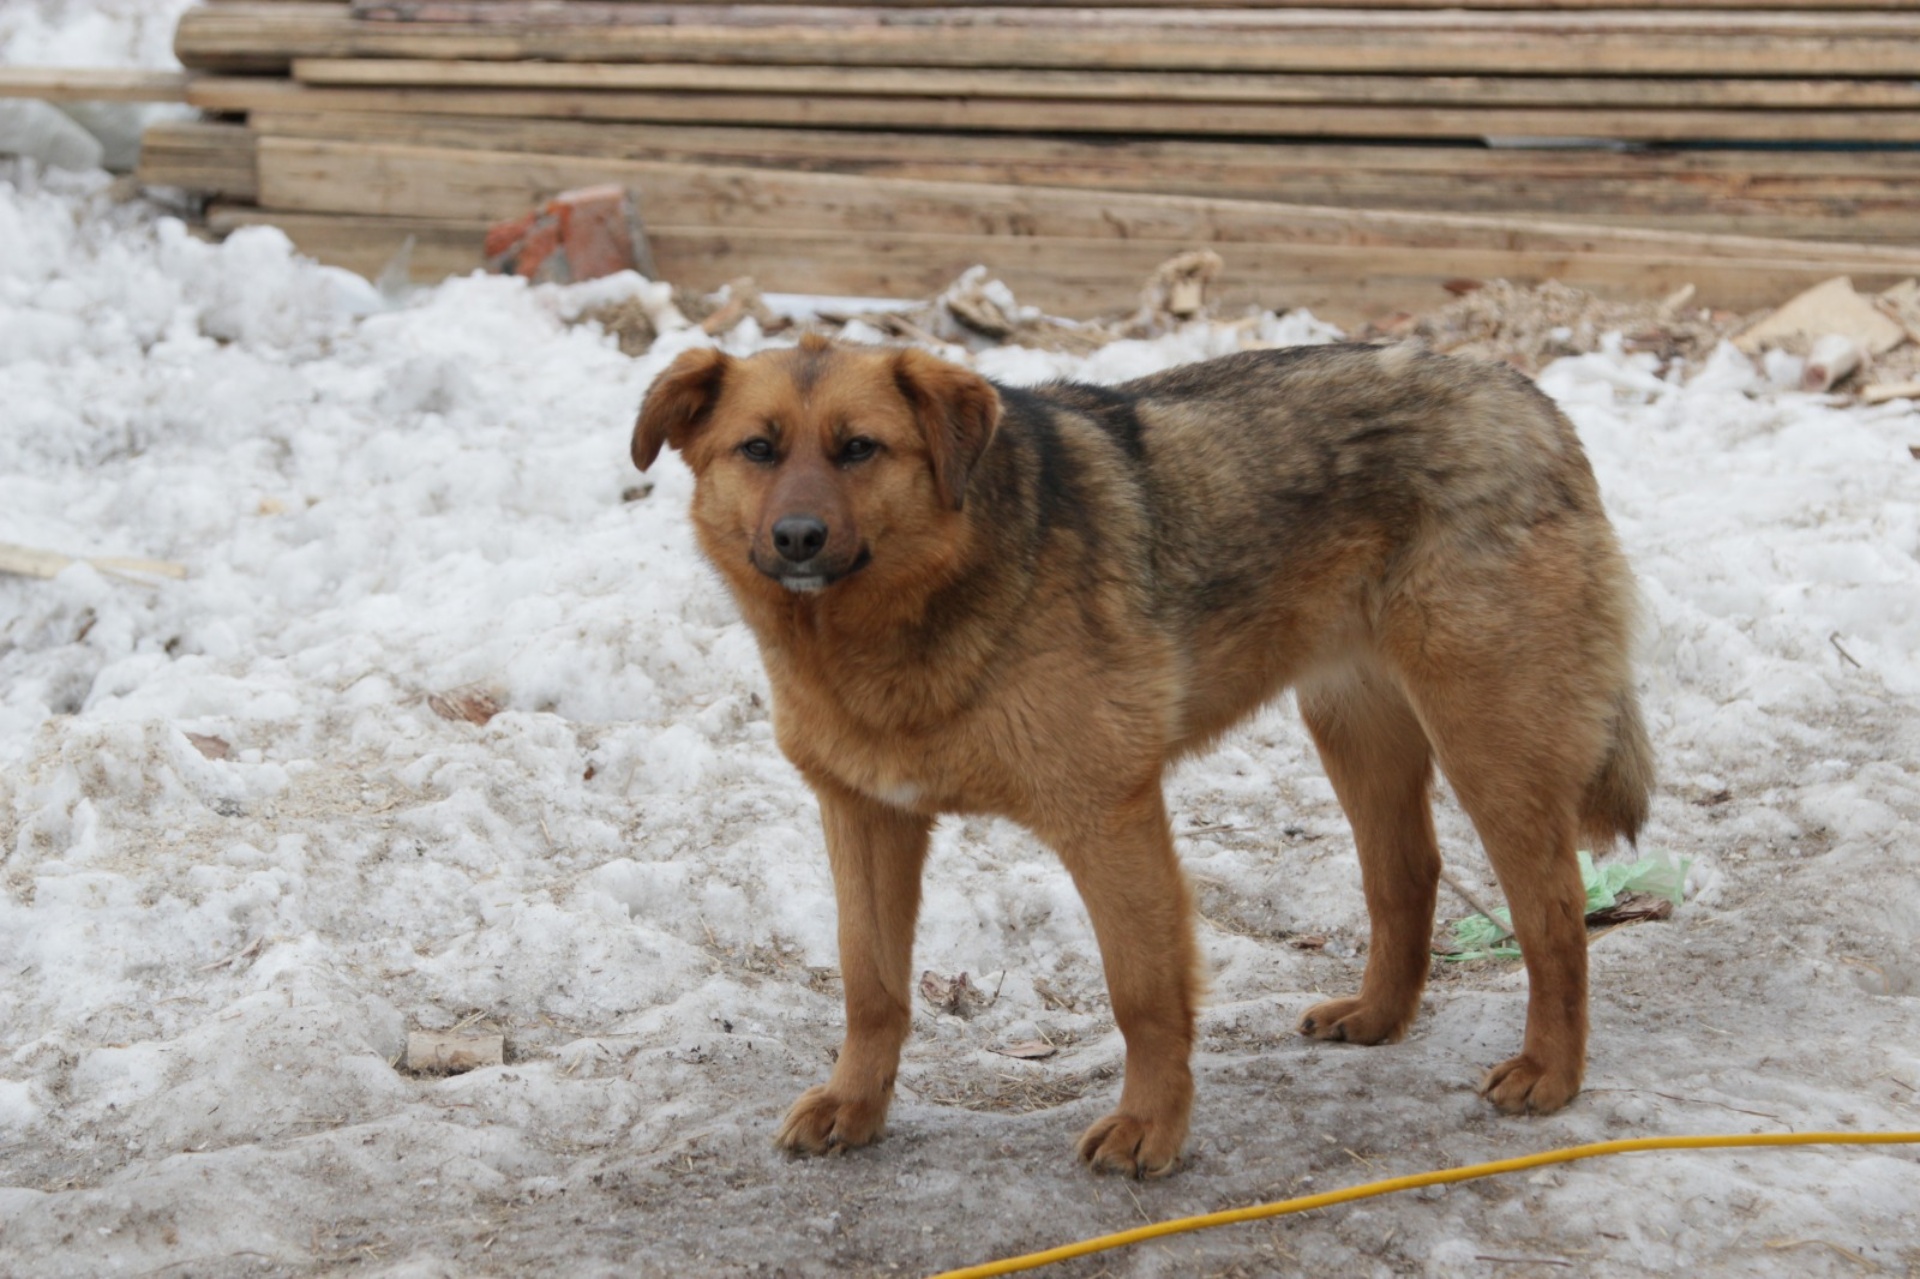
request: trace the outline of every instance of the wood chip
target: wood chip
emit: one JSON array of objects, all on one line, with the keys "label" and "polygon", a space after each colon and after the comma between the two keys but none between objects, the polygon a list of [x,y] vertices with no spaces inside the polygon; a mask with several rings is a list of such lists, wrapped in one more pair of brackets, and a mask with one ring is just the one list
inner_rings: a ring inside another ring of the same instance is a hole
[{"label": "wood chip", "polygon": [[700,329],[713,337],[729,332],[747,318],[753,318],[764,333],[776,333],[790,327],[790,322],[771,310],[754,280],[749,277],[741,277],[730,282],[726,287],[727,298],[699,322]]},{"label": "wood chip", "polygon": [[598,323],[605,332],[615,337],[622,354],[636,358],[647,353],[658,336],[658,327],[648,306],[639,297],[629,297],[584,311],[580,317],[582,321]]},{"label": "wood chip", "polygon": [[1861,401],[1872,406],[1897,399],[1907,399],[1920,400],[1920,380],[1910,380],[1892,383],[1877,383],[1866,386],[1860,393]]},{"label": "wood chip", "polygon": [[502,709],[496,698],[487,692],[469,689],[456,690],[443,694],[430,694],[426,699],[429,707],[439,716],[450,721],[463,721],[483,726]]},{"label": "wood chip", "polygon": [[1153,336],[1165,331],[1175,323],[1193,318],[1206,309],[1208,291],[1224,269],[1224,259],[1211,249],[1195,249],[1175,255],[1158,265],[1147,279],[1141,293],[1139,309],[1126,328],[1132,336]]},{"label": "wood chip", "polygon": [[1874,302],[1880,311],[1900,325],[1912,341],[1920,344],[1920,280],[1908,279],[1878,295]]},{"label": "wood chip", "polygon": [[201,755],[210,760],[225,760],[231,756],[231,745],[220,737],[188,732],[184,735]]},{"label": "wood chip", "polygon": [[963,972],[951,978],[945,978],[929,970],[922,973],[919,985],[920,992],[937,1011],[968,1018],[986,1002],[981,991],[972,984],[967,974]]},{"label": "wood chip", "polygon": [[958,323],[986,337],[1003,340],[1012,336],[1017,328],[1017,322],[992,295],[988,288],[989,278],[983,273],[970,272],[938,298],[938,303],[946,309]]},{"label": "wood chip", "polygon": [[1882,312],[1872,300],[1857,293],[1849,277],[1839,275],[1801,293],[1736,336],[1733,344],[1743,352],[1752,355],[1767,347],[1799,342],[1806,344],[1835,333],[1852,339],[1869,354],[1880,354],[1908,340],[1905,328]]},{"label": "wood chip", "polygon": [[502,1034],[470,1031],[433,1032],[416,1030],[408,1035],[404,1069],[416,1075],[448,1075],[462,1073],[483,1067],[501,1065],[504,1060],[504,1038]]},{"label": "wood chip", "polygon": [[1684,307],[1693,300],[1697,292],[1695,284],[1687,283],[1672,292],[1658,304],[1658,312],[1664,318],[1670,320],[1677,316]]},{"label": "wood chip", "polygon": [[1002,1046],[989,1046],[989,1050],[999,1055],[1025,1060],[1043,1060],[1054,1056],[1058,1051],[1058,1047],[1043,1040],[1027,1040],[1012,1043]]}]

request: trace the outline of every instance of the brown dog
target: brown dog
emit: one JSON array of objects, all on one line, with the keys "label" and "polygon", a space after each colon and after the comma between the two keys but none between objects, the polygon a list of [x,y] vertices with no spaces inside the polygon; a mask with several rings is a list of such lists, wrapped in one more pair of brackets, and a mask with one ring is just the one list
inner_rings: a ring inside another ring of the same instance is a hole
[{"label": "brown dog", "polygon": [[862,1145],[881,1133],[911,1012],[911,947],[931,826],[940,813],[997,813],[1024,824],[1058,852],[1089,908],[1127,1056],[1119,1107],[1082,1135],[1078,1152],[1097,1169],[1156,1176],[1174,1168],[1188,1131],[1198,963],[1189,902],[1162,797],[1162,773],[1291,686],[1355,834],[1373,932],[1360,993],[1309,1009],[1304,1034],[1368,1044],[1397,1039],[1414,1019],[1427,972],[1440,864],[1428,799],[1436,758],[1477,829],[1512,907],[1531,985],[1523,1052],[1488,1072],[1480,1091],[1504,1111],[1553,1111],[1579,1090],[1586,1052],[1586,941],[1575,839],[1632,838],[1646,815],[1651,756],[1630,678],[1631,581],[1572,425],[1519,374],[1395,347],[1333,346],[1235,355],[1109,388],[1065,384],[1011,390],[919,351],[838,347],[815,338],[741,361],[709,349],[685,352],[649,390],[632,441],[642,470],[670,443],[694,470],[693,526],[758,639],[773,691],[777,741],[817,793],[835,882],[848,1033],[830,1079],[795,1102],[777,1140],[799,1152]]}]

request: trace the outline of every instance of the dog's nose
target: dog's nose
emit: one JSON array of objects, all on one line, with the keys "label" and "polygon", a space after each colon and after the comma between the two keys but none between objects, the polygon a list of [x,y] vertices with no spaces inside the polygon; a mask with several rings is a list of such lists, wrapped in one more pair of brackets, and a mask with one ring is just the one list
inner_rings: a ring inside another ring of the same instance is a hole
[{"label": "dog's nose", "polygon": [[810,515],[798,515],[781,518],[773,525],[772,535],[775,548],[786,561],[801,563],[811,559],[818,554],[827,540],[828,528],[824,522]]}]

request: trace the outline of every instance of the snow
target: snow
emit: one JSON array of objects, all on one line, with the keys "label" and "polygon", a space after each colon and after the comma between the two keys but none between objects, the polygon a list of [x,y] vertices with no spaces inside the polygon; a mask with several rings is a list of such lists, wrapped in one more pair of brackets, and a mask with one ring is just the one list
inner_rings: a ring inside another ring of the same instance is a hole
[{"label": "snow", "polygon": [[172,52],[173,36],[179,15],[196,0],[11,0],[0,12],[0,53],[7,64],[29,66],[178,68]]},{"label": "snow", "polygon": [[[844,1159],[791,1161],[769,1146],[784,1105],[825,1073],[840,1030],[831,889],[812,800],[773,746],[754,646],[687,532],[688,473],[670,457],[643,480],[625,460],[633,413],[651,377],[699,334],[676,330],[636,361],[579,314],[613,296],[666,297],[635,277],[565,289],[474,277],[398,299],[300,258],[269,228],[205,245],[146,205],[113,202],[105,175],[0,168],[0,539],[83,555],[164,557],[190,566],[185,581],[130,581],[78,564],[51,581],[0,577],[0,1274],[811,1274],[926,1272],[1186,1213],[1601,1138],[1668,1133],[1920,1128],[1920,469],[1914,405],[1853,408],[1796,392],[1799,368],[1720,349],[1703,368],[1666,370],[1617,346],[1550,366],[1540,380],[1578,424],[1647,600],[1640,683],[1664,778],[1643,848],[1694,862],[1676,917],[1594,940],[1594,1048],[1586,1093],[1561,1115],[1521,1121],[1492,1115],[1471,1084],[1520,1040],[1526,983],[1509,964],[1443,966],[1407,1042],[1365,1051],[1296,1038],[1291,1024],[1316,999],[1357,985],[1366,925],[1349,833],[1289,705],[1267,712],[1169,785],[1211,969],[1190,1167],[1142,1187],[1089,1178],[1071,1159],[1072,1137],[1111,1103],[1120,1058],[1084,913],[1058,863],[1012,825],[952,820],[938,829],[915,968],[969,976],[993,1001],[970,1019],[919,1009],[888,1139]],[[1634,1155],[1152,1244],[1060,1273],[1487,1274],[1490,1255],[1569,1262],[1500,1273],[1843,1274],[1920,1266],[1920,1157],[1889,1149]],[[1082,358],[1003,348],[972,357],[994,378],[1116,380],[1227,350],[1234,339],[1199,327]],[[477,1013],[507,1033],[507,1064],[435,1081],[395,1070],[409,1028],[447,1028]],[[1450,864],[1479,887],[1492,881],[1462,816],[1444,796],[1438,819]],[[484,693],[504,709],[483,726],[437,715],[429,695]],[[1296,315],[1265,320],[1269,341],[1322,340],[1327,329]],[[990,1051],[1044,1034],[1063,1049],[1042,1063]]]},{"label": "snow", "polygon": [[[0,65],[97,69],[137,68],[179,69],[171,48],[178,16],[196,0],[9,0],[0,6]],[[178,105],[107,102],[46,103],[29,99],[0,99],[0,155],[27,155],[68,169],[83,170],[102,164],[118,173],[131,170],[138,155],[139,136],[147,122],[193,115]]]}]

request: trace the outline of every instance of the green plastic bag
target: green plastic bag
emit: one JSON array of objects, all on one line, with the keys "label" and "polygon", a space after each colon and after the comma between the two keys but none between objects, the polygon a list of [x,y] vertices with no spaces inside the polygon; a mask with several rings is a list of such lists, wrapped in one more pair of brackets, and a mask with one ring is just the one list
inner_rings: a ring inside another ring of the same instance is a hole
[{"label": "green plastic bag", "polygon": [[[1624,893],[1642,893],[1666,899],[1677,906],[1682,903],[1685,877],[1692,859],[1683,859],[1675,865],[1662,857],[1648,857],[1631,864],[1612,864],[1597,868],[1588,852],[1583,850],[1577,854],[1586,894],[1587,915],[1612,907]],[[1490,958],[1517,959],[1522,956],[1516,940],[1510,935],[1511,917],[1507,907],[1493,909],[1497,922],[1477,913],[1452,925],[1454,952],[1443,956],[1449,963]]]}]

